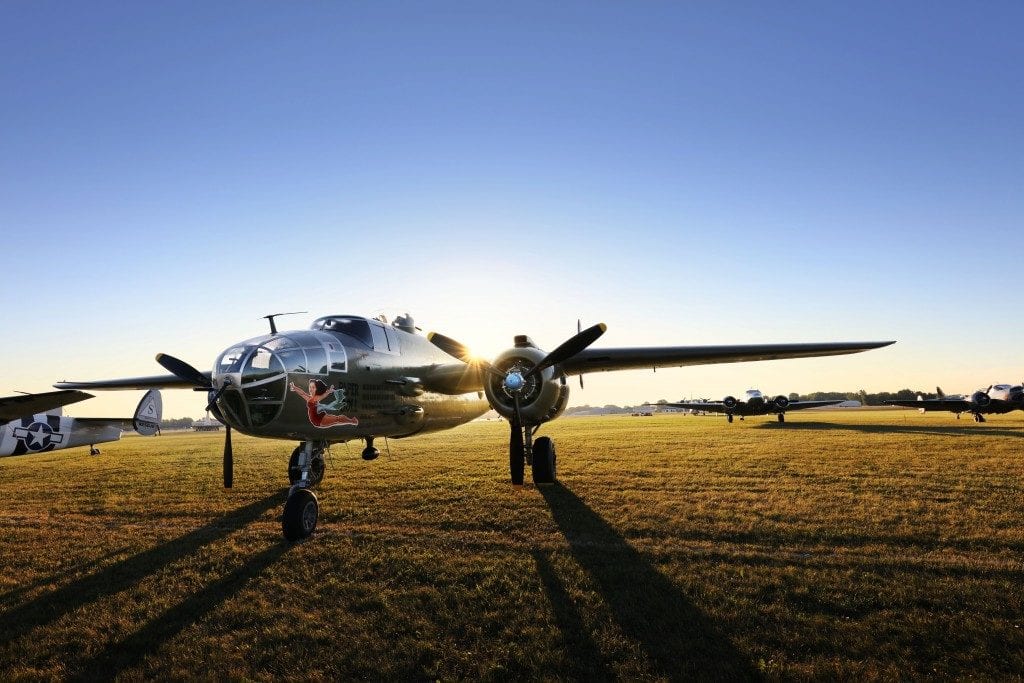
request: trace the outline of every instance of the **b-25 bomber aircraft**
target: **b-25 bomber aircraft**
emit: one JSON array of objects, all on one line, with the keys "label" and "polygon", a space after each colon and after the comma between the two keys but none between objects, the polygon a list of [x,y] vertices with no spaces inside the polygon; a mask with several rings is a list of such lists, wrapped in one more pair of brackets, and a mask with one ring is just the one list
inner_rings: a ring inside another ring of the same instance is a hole
[{"label": "b-25 bomber aircraft", "polygon": [[325,470],[324,452],[332,443],[365,440],[362,457],[370,461],[379,455],[373,441],[380,437],[401,438],[462,425],[493,408],[510,423],[509,462],[512,484],[522,485],[526,463],[531,465],[534,483],[552,483],[556,477],[556,451],[549,437],[534,438],[541,425],[558,417],[566,409],[569,393],[567,377],[592,372],[848,354],[885,346],[894,342],[870,342],[589,349],[606,329],[602,323],[581,331],[549,352],[542,351],[527,335],[516,335],[512,346],[490,362],[474,358],[466,346],[439,333],[421,336],[408,314],[391,321],[348,315],[330,315],[316,319],[308,330],[277,332],[274,313],[268,317],[271,333],[233,344],[218,356],[211,372],[203,372],[172,356],[160,353],[155,358],[171,375],[86,382],[61,382],[54,386],[66,389],[109,389],[190,388],[208,393],[209,408],[226,426],[223,456],[224,486],[233,485],[232,428],[253,436],[299,441],[287,466],[291,486],[281,519],[284,536],[292,542],[310,536],[315,529],[320,506],[311,488],[320,483]]},{"label": "b-25 bomber aircraft", "polygon": [[961,413],[971,413],[976,422],[985,422],[985,414],[1004,414],[1016,410],[1024,410],[1024,382],[1020,385],[1002,384],[990,385],[986,390],[978,389],[969,398],[962,395],[947,396],[936,386],[938,398],[928,399],[918,396],[918,400],[886,400],[885,404],[905,407],[916,408],[923,412],[936,411],[947,411],[955,413],[958,420]]},{"label": "b-25 bomber aircraft", "polygon": [[0,457],[42,453],[54,450],[88,445],[92,455],[100,454],[96,444],[119,440],[124,429],[131,428],[143,435],[153,435],[158,430],[162,414],[162,401],[158,391],[150,390],[138,404],[133,418],[75,418],[62,416],[62,407],[91,398],[91,394],[78,391],[65,390],[0,398]]},{"label": "b-25 bomber aircraft", "polygon": [[702,411],[724,413],[729,423],[733,422],[735,416],[739,416],[741,420],[746,416],[777,414],[777,422],[785,422],[785,411],[813,408],[839,404],[844,400],[810,401],[792,401],[783,395],[779,395],[774,398],[769,398],[757,389],[746,390],[744,399],[738,399],[733,396],[726,396],[722,401],[690,402],[659,404],[663,406],[687,409],[694,411]]}]

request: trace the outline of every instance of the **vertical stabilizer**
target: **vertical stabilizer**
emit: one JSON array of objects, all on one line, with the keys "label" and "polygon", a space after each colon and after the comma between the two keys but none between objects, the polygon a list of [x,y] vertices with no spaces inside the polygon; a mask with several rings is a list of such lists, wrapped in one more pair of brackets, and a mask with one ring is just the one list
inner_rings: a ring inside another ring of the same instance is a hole
[{"label": "vertical stabilizer", "polygon": [[152,436],[159,430],[162,414],[162,400],[160,392],[156,389],[147,391],[137,406],[132,422],[134,430],[143,436]]}]

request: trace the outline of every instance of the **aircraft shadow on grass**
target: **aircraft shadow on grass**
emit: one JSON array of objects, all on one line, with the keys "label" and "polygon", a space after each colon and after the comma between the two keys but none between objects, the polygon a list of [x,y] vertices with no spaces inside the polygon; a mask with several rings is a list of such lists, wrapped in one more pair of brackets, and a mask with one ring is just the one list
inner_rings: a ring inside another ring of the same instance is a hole
[{"label": "aircraft shadow on grass", "polygon": [[1001,428],[978,426],[953,426],[899,425],[847,424],[824,422],[788,422],[781,425],[773,422],[759,424],[760,429],[782,429],[787,431],[798,430],[840,430],[879,434],[923,434],[973,436],[1007,437],[1024,438],[1024,429]]},{"label": "aircraft shadow on grass", "polygon": [[271,495],[230,512],[200,528],[108,566],[98,571],[20,605],[9,608],[0,616],[0,643],[9,643],[28,634],[37,627],[57,621],[61,617],[101,598],[118,593],[135,585],[146,577],[247,525],[285,500],[287,489],[283,489]]},{"label": "aircraft shadow on grass", "polygon": [[[574,558],[591,577],[624,633],[638,642],[658,673],[672,680],[715,679],[756,679],[760,677],[752,662],[729,641],[709,617],[704,614],[646,558],[629,544],[614,528],[569,489],[556,485],[539,487],[551,510],[553,518],[568,541]],[[576,659],[570,666],[583,680],[609,677],[610,672],[600,669],[600,651],[584,627],[582,618],[546,558],[535,553],[541,580],[552,604],[558,624]]]}]

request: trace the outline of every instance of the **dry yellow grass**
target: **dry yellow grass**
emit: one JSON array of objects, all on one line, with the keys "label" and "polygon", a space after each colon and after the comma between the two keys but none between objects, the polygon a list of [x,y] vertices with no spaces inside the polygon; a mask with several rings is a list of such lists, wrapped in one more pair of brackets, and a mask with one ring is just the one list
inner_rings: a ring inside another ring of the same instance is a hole
[{"label": "dry yellow grass", "polygon": [[673,416],[562,419],[543,429],[557,441],[561,486],[515,489],[507,485],[506,425],[478,422],[450,432],[391,443],[391,454],[364,464],[356,447],[335,446],[322,488],[320,528],[312,540],[291,547],[281,540],[279,519],[290,443],[236,438],[236,489],[219,488],[220,435],[173,434],[106,445],[98,458],[79,450],[0,461],[0,678],[486,679],[898,678],[1019,678],[1024,670],[1022,455],[1024,424],[1021,413],[994,417],[986,424],[901,410],[793,413],[784,426],[760,417],[727,426],[722,418]]}]

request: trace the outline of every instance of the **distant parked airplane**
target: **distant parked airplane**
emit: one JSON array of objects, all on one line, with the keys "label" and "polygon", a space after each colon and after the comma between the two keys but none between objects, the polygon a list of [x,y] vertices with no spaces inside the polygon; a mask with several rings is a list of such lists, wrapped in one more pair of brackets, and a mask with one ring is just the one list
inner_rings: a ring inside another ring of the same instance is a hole
[{"label": "distant parked airplane", "polygon": [[62,406],[92,398],[91,394],[79,391],[58,391],[0,398],[0,457],[40,453],[60,449],[89,445],[91,454],[99,454],[96,444],[119,440],[123,429],[130,428],[143,435],[153,435],[158,431],[162,413],[162,401],[159,391],[151,390],[146,393],[138,405],[133,418],[74,418],[62,416]]},{"label": "distant parked airplane", "polygon": [[820,407],[842,403],[844,400],[812,401],[792,401],[782,394],[770,399],[757,389],[752,389],[745,392],[745,400],[739,400],[731,395],[726,397],[720,402],[689,402],[658,404],[662,406],[674,407],[698,411],[725,413],[728,422],[733,422],[734,415],[739,416],[741,420],[746,416],[776,414],[778,422],[785,422],[785,411]]},{"label": "distant parked airplane", "polygon": [[948,396],[937,386],[938,399],[924,399],[920,394],[916,400],[887,400],[886,404],[904,407],[916,408],[923,412],[932,411],[947,411],[955,413],[958,420],[961,413],[971,413],[976,422],[985,422],[984,414],[1002,414],[1017,410],[1024,410],[1024,385],[994,384],[983,390],[975,391],[969,398],[962,395]]}]

